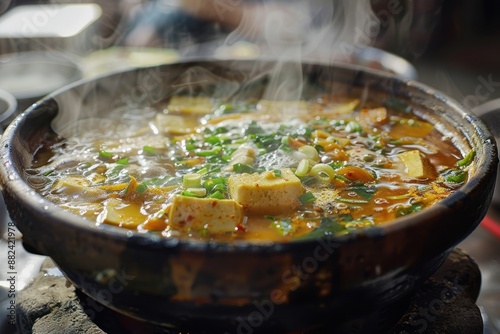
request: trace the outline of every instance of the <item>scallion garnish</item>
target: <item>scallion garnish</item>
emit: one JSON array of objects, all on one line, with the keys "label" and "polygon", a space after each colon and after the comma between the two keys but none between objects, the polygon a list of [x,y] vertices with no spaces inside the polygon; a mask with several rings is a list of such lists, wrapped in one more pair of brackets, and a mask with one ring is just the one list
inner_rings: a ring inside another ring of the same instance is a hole
[{"label": "scallion garnish", "polygon": [[461,183],[465,181],[467,176],[467,173],[461,170],[450,170],[445,173],[445,177],[446,181],[454,183]]},{"label": "scallion garnish", "polygon": [[314,195],[309,191],[299,196],[299,201],[304,205],[312,203],[314,203],[316,199]]},{"label": "scallion garnish", "polygon": [[129,160],[129,158],[127,157],[120,159],[117,161],[116,160],[116,164],[123,165],[127,165]]},{"label": "scallion garnish", "polygon": [[256,171],[253,167],[246,164],[238,163],[233,165],[233,171],[236,173],[247,173],[251,174],[255,172]]},{"label": "scallion garnish", "polygon": [[356,199],[340,198],[335,199],[340,202],[351,204],[366,204],[369,202],[366,200]]},{"label": "scallion garnish", "polygon": [[195,153],[198,156],[206,157],[218,155],[222,150],[222,147],[220,146],[216,146],[212,149],[208,150],[201,150]]},{"label": "scallion garnish", "polygon": [[147,185],[148,184],[143,183],[139,184],[136,188],[137,189],[135,189],[138,194],[143,194],[147,191],[148,187]]},{"label": "scallion garnish", "polygon": [[471,150],[464,158],[458,161],[457,160],[456,166],[461,167],[465,167],[471,164],[474,159],[476,152],[475,150]]},{"label": "scallion garnish", "polygon": [[99,158],[105,160],[112,158],[113,154],[113,153],[101,150],[100,152],[99,150]]},{"label": "scallion garnish", "polygon": [[190,174],[185,174],[183,177],[183,187],[184,189],[193,188],[197,188],[201,187],[201,175],[199,174],[194,173]]},{"label": "scallion garnish", "polygon": [[158,153],[156,149],[150,146],[143,146],[143,153],[146,154],[153,155],[157,155]]},{"label": "scallion garnish", "polygon": [[223,199],[225,198],[223,194],[219,191],[217,191],[213,193],[208,197],[211,198],[219,199]]}]

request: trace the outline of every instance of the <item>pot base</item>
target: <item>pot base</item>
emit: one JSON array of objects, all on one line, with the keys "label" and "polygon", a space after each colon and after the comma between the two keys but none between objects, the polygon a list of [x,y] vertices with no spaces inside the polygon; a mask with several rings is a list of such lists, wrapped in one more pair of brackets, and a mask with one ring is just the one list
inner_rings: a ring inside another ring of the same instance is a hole
[{"label": "pot base", "polygon": [[[431,332],[450,333],[464,332],[471,333],[482,333],[483,325],[479,309],[475,304],[480,288],[481,276],[477,265],[466,253],[459,249],[455,249],[436,273],[432,276],[410,297],[361,319],[356,319],[343,324],[325,324],[318,328],[301,329],[301,333],[317,334],[334,332],[343,334],[376,333]],[[50,332],[51,328],[60,330],[62,325],[67,326],[67,332],[78,333],[147,333],[208,333],[218,332],[231,333],[258,333],[262,318],[244,319],[226,328],[215,329],[208,324],[195,324],[188,329],[160,327],[124,316],[103,306],[78,290],[64,278],[52,261],[48,260],[44,265],[41,272],[31,285],[20,292],[17,304],[18,314],[18,326],[21,334],[35,332]],[[281,331],[277,328],[273,332],[278,333]]]}]

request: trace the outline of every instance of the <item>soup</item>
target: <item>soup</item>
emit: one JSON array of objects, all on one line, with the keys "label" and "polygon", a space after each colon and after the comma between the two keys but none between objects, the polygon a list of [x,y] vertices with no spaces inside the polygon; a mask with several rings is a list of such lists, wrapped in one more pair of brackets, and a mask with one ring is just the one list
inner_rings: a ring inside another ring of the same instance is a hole
[{"label": "soup", "polygon": [[450,140],[432,124],[416,116],[410,107],[386,103],[361,103],[357,98],[325,96],[306,101],[239,101],[223,102],[204,97],[173,96],[165,105],[137,110],[115,110],[108,119],[87,119],[78,121],[62,135],[48,134],[34,156],[32,167],[26,171],[28,181],[39,193],[62,208],[100,224],[110,224],[144,233],[156,233],[165,237],[202,240],[268,242],[283,242],[329,234],[338,235],[392,221],[397,218],[423,210],[449,195],[467,180],[468,171],[475,155],[474,150],[463,156]]}]

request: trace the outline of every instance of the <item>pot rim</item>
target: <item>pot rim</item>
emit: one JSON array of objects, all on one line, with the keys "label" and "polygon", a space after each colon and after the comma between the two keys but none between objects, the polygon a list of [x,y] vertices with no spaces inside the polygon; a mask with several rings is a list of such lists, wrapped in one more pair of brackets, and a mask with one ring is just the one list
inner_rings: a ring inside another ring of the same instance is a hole
[{"label": "pot rim", "polygon": [[[132,68],[115,71],[90,78],[82,79],[61,88],[48,95],[32,105],[18,116],[6,129],[0,141],[0,178],[3,182],[0,186],[2,192],[8,191],[12,193],[38,214],[51,217],[56,222],[69,225],[75,229],[110,239],[120,239],[130,245],[134,244],[157,248],[181,248],[186,251],[235,252],[241,251],[248,252],[280,252],[317,243],[317,238],[298,240],[282,243],[267,242],[257,243],[245,241],[228,242],[210,241],[203,241],[163,237],[150,233],[141,233],[123,228],[106,224],[99,225],[60,208],[33,190],[23,178],[12,162],[13,155],[11,147],[11,143],[19,133],[19,127],[28,120],[31,114],[38,110],[39,106],[49,102],[58,95],[64,92],[94,81],[132,71],[140,71],[158,67],[152,66],[141,68]],[[467,110],[456,101],[445,94],[429,86],[411,79],[406,79],[384,71],[364,67],[359,65],[336,62],[331,62],[329,66],[361,72],[377,77],[394,80],[419,92],[438,100],[456,112],[473,127],[474,133],[478,135],[483,144],[482,150],[484,154],[482,163],[478,163],[472,178],[454,193],[429,208],[411,215],[398,218],[388,223],[358,230],[339,236],[327,236],[331,241],[341,244],[352,243],[359,239],[369,238],[379,238],[389,234],[394,233],[420,223],[424,220],[431,220],[442,216],[447,207],[462,201],[480,184],[480,180],[489,172],[496,170],[498,162],[496,144],[493,136],[490,131],[476,115]],[[190,58],[183,61],[158,66],[175,66],[179,64],[186,64],[203,62],[208,63],[221,63],[219,59],[196,58]],[[238,62],[248,62],[277,61],[265,58],[257,60],[234,60]],[[325,66],[325,64],[312,62],[300,62],[300,64]]]}]

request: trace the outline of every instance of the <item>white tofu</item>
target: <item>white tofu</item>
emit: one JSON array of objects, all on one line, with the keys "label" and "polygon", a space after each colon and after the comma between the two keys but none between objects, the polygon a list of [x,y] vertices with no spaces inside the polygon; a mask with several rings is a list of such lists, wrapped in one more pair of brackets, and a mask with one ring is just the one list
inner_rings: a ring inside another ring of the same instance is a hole
[{"label": "white tofu", "polygon": [[105,203],[104,210],[99,214],[97,218],[97,222],[102,223],[106,223],[129,228],[135,228],[146,220],[147,216],[143,215],[140,210],[140,206],[133,204],[129,203],[125,203],[119,199],[111,198]]},{"label": "white tofu", "polygon": [[243,207],[233,200],[224,200],[209,198],[200,198],[176,195],[173,199],[169,215],[169,224],[175,228],[181,230],[192,230],[199,231],[205,229],[210,233],[215,233],[233,232],[238,224],[242,223],[243,219]]},{"label": "white tofu", "polygon": [[289,169],[282,169],[280,177],[275,177],[273,172],[266,172],[262,174],[235,174],[230,176],[228,180],[228,187],[230,195],[236,202],[243,206],[245,212],[252,214],[277,214],[294,210],[301,205],[299,196],[305,193],[305,190],[301,183],[299,178]]},{"label": "white tofu", "polygon": [[398,158],[403,162],[406,167],[408,175],[415,178],[431,178],[431,179],[436,177],[436,170],[427,158],[422,155],[419,150],[413,150],[397,154]]},{"label": "white tofu", "polygon": [[172,115],[167,115],[158,113],[155,118],[155,122],[157,126],[162,132],[167,133],[180,135],[185,134],[192,132],[194,128],[198,125],[196,121],[186,116]]},{"label": "white tofu", "polygon": [[205,97],[179,96],[172,96],[169,102],[167,109],[172,112],[189,114],[200,115],[205,115],[210,113],[214,109],[214,105],[210,97]]},{"label": "white tofu", "polygon": [[105,192],[100,189],[95,187],[91,187],[91,182],[85,178],[80,176],[68,176],[58,180],[54,185],[52,189],[53,193],[61,193],[74,196],[76,195],[89,199],[95,198],[104,194]]}]

